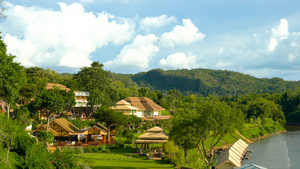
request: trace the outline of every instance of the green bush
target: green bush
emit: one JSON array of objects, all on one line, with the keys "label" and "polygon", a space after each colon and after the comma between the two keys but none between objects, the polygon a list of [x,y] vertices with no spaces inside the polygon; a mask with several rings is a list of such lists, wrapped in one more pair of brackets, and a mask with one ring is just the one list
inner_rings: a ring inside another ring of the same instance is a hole
[{"label": "green bush", "polygon": [[52,160],[51,162],[55,168],[63,169],[67,169],[71,168],[73,169],[80,168],[76,157],[73,155],[69,154],[69,152],[67,151],[61,151],[58,149],[57,149],[51,154],[52,156]]},{"label": "green bush", "polygon": [[77,147],[79,148],[75,148],[75,154],[80,154],[84,153],[84,151],[82,147]]},{"label": "green bush", "polygon": [[108,149],[104,149],[99,152],[103,153],[108,153],[112,152]]},{"label": "green bush", "polygon": [[85,154],[86,153],[91,153],[98,152],[99,151],[98,147],[92,146],[87,147],[83,148]]},{"label": "green bush", "polygon": [[110,145],[107,145],[106,148],[109,149],[119,149],[120,147],[118,145],[114,144]]},{"label": "green bush", "polygon": [[26,151],[26,156],[25,156],[23,164],[22,163],[21,167],[26,169],[37,168],[45,168],[49,169],[54,168],[53,163],[52,156],[51,158],[51,153],[47,151],[47,150],[44,146],[44,145],[39,144],[35,144],[31,146],[31,148]]}]

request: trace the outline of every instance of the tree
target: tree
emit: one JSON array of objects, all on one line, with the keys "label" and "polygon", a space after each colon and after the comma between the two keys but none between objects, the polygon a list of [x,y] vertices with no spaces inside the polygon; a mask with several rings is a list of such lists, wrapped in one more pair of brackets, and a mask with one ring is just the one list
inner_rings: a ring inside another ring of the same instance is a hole
[{"label": "tree", "polygon": [[279,105],[278,105],[272,101],[269,101],[263,98],[257,98],[253,101],[249,101],[247,105],[248,105],[248,108],[246,112],[247,114],[247,118],[256,118],[260,117],[260,119],[267,118],[271,118],[275,121],[277,121],[282,125],[286,124],[285,123],[285,118],[284,114]]},{"label": "tree", "polygon": [[9,118],[10,109],[11,105],[15,104],[17,99],[18,99],[19,93],[20,90],[22,86],[26,79],[25,76],[25,68],[18,63],[17,63],[12,60],[16,57],[11,55],[7,55],[7,53],[6,46],[2,40],[0,40],[0,97],[1,97],[5,100],[6,104],[6,109],[7,115]]},{"label": "tree", "polygon": [[[193,128],[195,129],[195,133],[194,138],[198,139],[197,142],[197,147],[201,154],[207,166],[213,166],[214,155],[215,153],[214,148],[226,134],[232,133],[236,129],[240,129],[243,125],[244,115],[241,111],[232,108],[227,104],[225,102],[221,102],[217,100],[210,100],[208,101],[202,101],[197,104],[199,105],[196,109],[196,113],[193,113]],[[205,142],[209,139],[209,146],[205,146]]]},{"label": "tree", "polygon": [[106,106],[101,106],[101,107],[97,109],[97,112],[92,114],[92,115],[98,123],[99,122],[105,122],[106,125],[108,130],[107,132],[109,140],[110,140],[110,131],[112,126],[119,124],[123,124],[127,121],[127,117],[121,112],[117,112],[110,108]]},{"label": "tree", "polygon": [[180,146],[184,149],[185,163],[188,164],[188,149],[190,149],[195,148],[198,140],[195,136],[195,129],[193,125],[194,121],[193,120],[193,116],[191,116],[196,114],[195,109],[193,113],[192,110],[188,109],[186,109],[184,110],[178,111],[176,115],[174,117],[172,122],[173,124],[173,126],[170,132],[170,138],[172,141],[173,139],[175,144]]},{"label": "tree", "polygon": [[28,125],[30,121],[30,112],[29,112],[27,107],[26,106],[22,106],[14,110],[11,114],[12,118],[17,120],[18,121],[22,122],[24,125]]},{"label": "tree", "polygon": [[170,111],[172,111],[176,101],[178,101],[179,97],[180,99],[180,95],[179,90],[178,92],[175,88],[174,90],[169,90],[167,94],[167,98],[170,104]]},{"label": "tree", "polygon": [[44,91],[36,98],[35,105],[39,110],[43,110],[46,114],[47,120],[47,131],[49,131],[49,123],[50,119],[53,114],[57,114],[61,113],[66,106],[66,105],[71,106],[75,104],[75,100],[73,103],[72,98],[74,99],[75,98],[74,93],[73,91],[73,95],[71,91],[67,92],[64,90],[60,90],[60,88],[56,87],[54,87],[54,89]]},{"label": "tree", "polygon": [[138,90],[139,94],[139,97],[146,97],[148,95],[149,89],[150,88],[142,87]]},{"label": "tree", "polygon": [[83,67],[78,73],[73,76],[73,81],[76,89],[79,90],[88,91],[97,90],[95,89],[102,91],[108,87],[111,82],[111,79],[107,76],[109,76],[109,72],[103,70],[103,64],[101,64],[98,62],[93,62],[90,67]]},{"label": "tree", "polygon": [[7,150],[6,156],[4,159],[0,159],[0,161],[4,161],[5,159],[6,164],[10,165],[9,162],[9,154],[12,148],[13,149],[15,145],[15,140],[19,133],[22,132],[23,132],[24,128],[21,127],[24,126],[15,121],[11,119],[6,118],[3,114],[0,113],[0,146],[4,145]]},{"label": "tree", "polygon": [[93,90],[89,93],[88,102],[88,106],[89,104],[92,108],[94,113],[94,110],[95,112],[94,107],[99,105],[101,104],[103,100],[101,99],[103,99],[103,95],[101,91],[99,90]]}]

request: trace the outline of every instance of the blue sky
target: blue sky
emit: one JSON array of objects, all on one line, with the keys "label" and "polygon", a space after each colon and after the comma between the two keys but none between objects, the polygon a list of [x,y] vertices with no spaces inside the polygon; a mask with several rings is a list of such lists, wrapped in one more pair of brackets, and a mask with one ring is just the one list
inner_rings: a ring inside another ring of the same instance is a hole
[{"label": "blue sky", "polygon": [[63,0],[59,1],[49,0],[38,1],[34,0],[8,0],[3,3],[6,9],[7,18],[0,23],[0,28],[3,40],[7,45],[8,52],[16,56],[16,60],[27,67],[34,66],[53,69],[59,72],[77,72],[81,67],[89,66],[92,61],[98,61],[104,64],[104,68],[113,72],[122,73],[136,73],[157,68],[168,69],[182,69],[205,68],[219,70],[231,70],[262,78],[280,77],[286,80],[300,80],[300,1],[294,0],[281,1],[267,0],[262,1],[254,0],[229,0],[225,1],[217,0],[206,1],[198,0],[78,0]]}]

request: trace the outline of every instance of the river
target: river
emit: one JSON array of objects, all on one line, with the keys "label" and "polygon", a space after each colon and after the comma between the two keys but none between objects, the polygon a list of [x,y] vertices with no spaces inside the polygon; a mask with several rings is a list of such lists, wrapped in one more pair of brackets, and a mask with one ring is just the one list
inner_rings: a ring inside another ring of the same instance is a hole
[{"label": "river", "polygon": [[242,165],[249,163],[253,163],[269,169],[300,169],[300,127],[287,127],[287,132],[273,136],[269,138],[266,138],[254,143],[249,144],[248,149],[253,150],[252,156],[251,156],[250,160],[244,160]]}]

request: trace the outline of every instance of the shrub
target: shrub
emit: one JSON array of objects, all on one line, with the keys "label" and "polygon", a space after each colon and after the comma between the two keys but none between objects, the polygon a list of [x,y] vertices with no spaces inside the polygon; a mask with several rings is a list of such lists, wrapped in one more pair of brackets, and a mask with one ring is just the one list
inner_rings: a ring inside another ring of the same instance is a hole
[{"label": "shrub", "polygon": [[119,146],[115,144],[111,144],[113,145],[107,145],[106,148],[109,149],[119,149]]},{"label": "shrub", "polygon": [[79,148],[75,148],[75,154],[80,154],[84,153],[84,151],[82,147],[77,147]]},{"label": "shrub", "polygon": [[112,152],[108,149],[104,149],[99,152],[103,153],[108,153]]},{"label": "shrub", "polygon": [[54,168],[52,159],[51,154],[52,153],[48,152],[44,145],[40,144],[35,144],[31,146],[31,148],[26,151],[26,156],[25,156],[23,164],[20,166],[23,168],[29,169],[30,168]]},{"label": "shrub", "polygon": [[77,158],[75,156],[70,154],[66,151],[61,151],[58,149],[56,149],[52,154],[52,163],[55,168],[64,169],[68,169],[70,168],[74,169],[79,168]]}]

